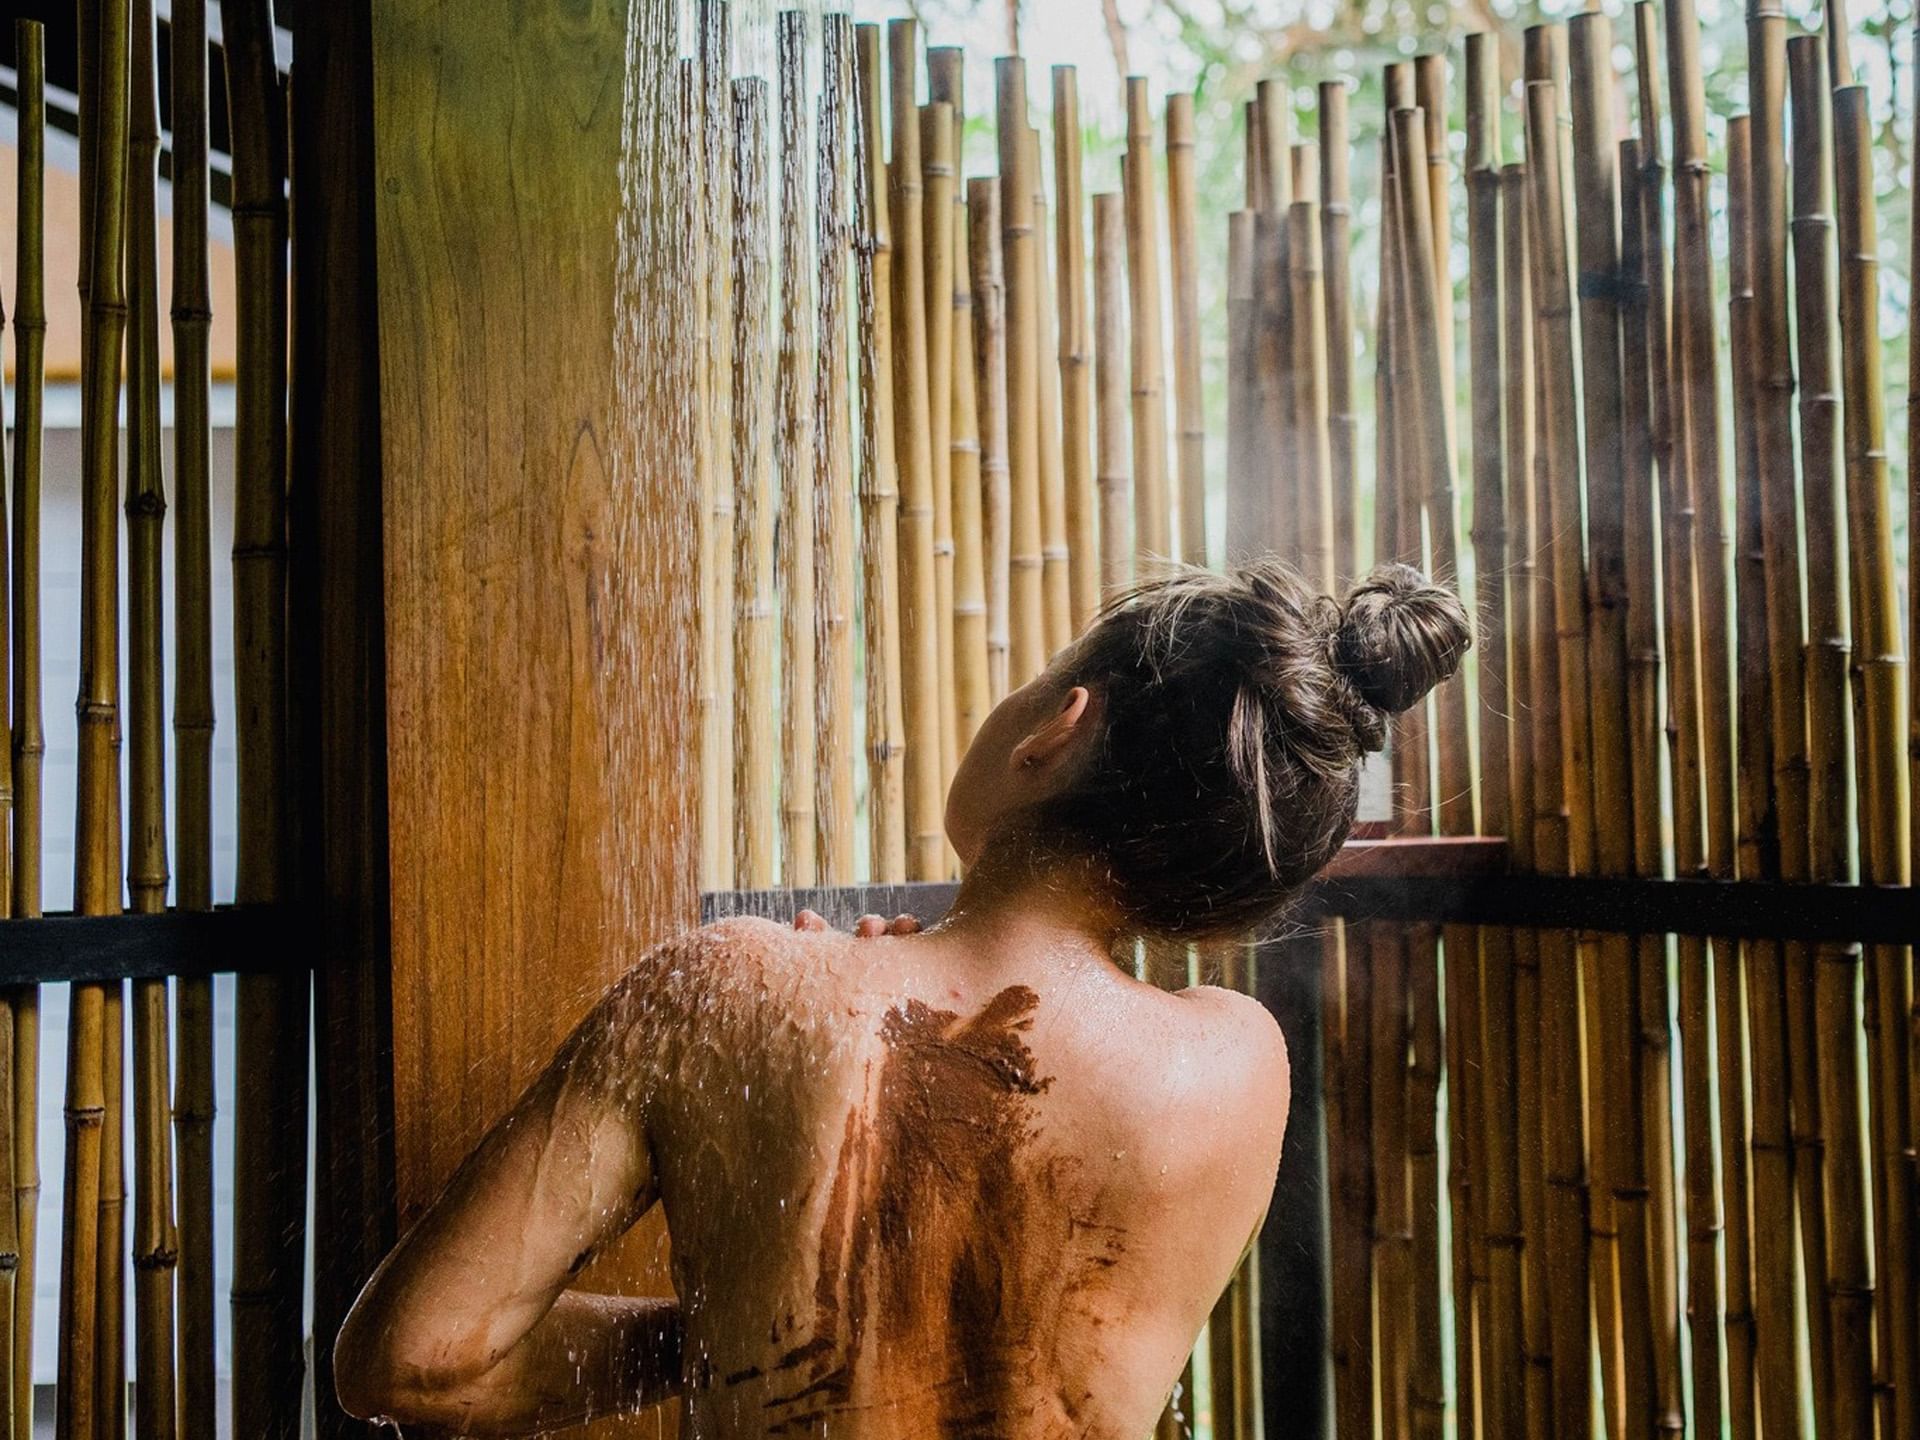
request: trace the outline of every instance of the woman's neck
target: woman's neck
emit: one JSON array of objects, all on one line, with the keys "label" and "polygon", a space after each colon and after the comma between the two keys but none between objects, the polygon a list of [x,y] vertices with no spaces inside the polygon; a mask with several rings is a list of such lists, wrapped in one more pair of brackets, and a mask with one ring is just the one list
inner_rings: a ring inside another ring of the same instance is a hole
[{"label": "woman's neck", "polygon": [[1117,908],[1109,898],[1104,876],[1087,860],[1048,858],[1033,845],[1015,838],[990,840],[964,878],[952,909],[938,928],[940,934],[1031,950],[1058,952],[1070,947],[1075,952],[1110,956],[1125,927]]}]

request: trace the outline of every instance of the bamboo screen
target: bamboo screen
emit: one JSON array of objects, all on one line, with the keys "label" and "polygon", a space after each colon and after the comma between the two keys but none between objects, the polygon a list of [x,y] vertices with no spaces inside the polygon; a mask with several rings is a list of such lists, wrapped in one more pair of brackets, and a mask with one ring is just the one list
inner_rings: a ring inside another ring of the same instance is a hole
[{"label": "bamboo screen", "polygon": [[[1712,158],[1693,0],[1532,28],[1517,47],[1477,34],[1386,70],[1378,194],[1353,194],[1346,83],[1302,96],[1276,77],[1245,110],[1245,208],[1227,217],[1196,214],[1193,100],[1127,81],[1120,190],[1087,195],[1075,71],[1053,71],[1050,156],[1040,143],[1023,60],[996,63],[995,174],[961,173],[961,53],[921,47],[917,26],[825,17],[814,80],[805,21],[781,22],[778,153],[765,163],[764,83],[726,73],[728,11],[715,0],[680,89],[706,243],[686,284],[703,297],[701,858],[706,889],[951,878],[940,826],[943,790],[987,708],[1036,674],[1113,590],[1165,563],[1276,551],[1329,589],[1386,557],[1473,582],[1478,668],[1406,719],[1390,759],[1400,834],[1501,835],[1520,874],[1908,885],[1910,715],[1882,373],[1870,99],[1851,71],[1843,26],[1801,35],[1765,0],[1749,11],[1748,113],[1727,117],[1725,157]],[[1915,1237],[1920,1015],[1908,947],[1364,923],[1321,935],[1335,1429],[1346,1436],[1920,1435],[1920,1256]],[[1245,1437],[1260,1428],[1249,1273],[1212,1324],[1212,1433]],[[1227,433],[1207,434],[1200,390],[1199,227],[1224,224],[1228,243]],[[777,249],[784,293],[777,365],[752,364],[737,345],[743,248]],[[1227,535],[1207,536],[1206,447],[1225,443]],[[729,224],[740,213],[777,214],[771,237]]]},{"label": "bamboo screen", "polygon": [[[214,683],[209,497],[208,32],[205,0],[172,4],[170,62],[162,76],[152,0],[79,6],[80,251],[75,260],[82,315],[79,695],[74,900],[82,917],[212,910]],[[130,1355],[133,1429],[142,1437],[213,1436],[216,1413],[213,987],[205,976],[75,983],[70,1003],[60,1235],[39,1237],[39,987],[16,982],[0,991],[0,1434],[26,1440],[33,1432],[34,1295],[38,1242],[59,1258],[56,1431],[62,1440],[104,1440],[127,1433]],[[286,652],[287,132],[268,0],[222,4],[238,275],[233,585],[239,833],[236,901],[261,906],[288,899]],[[233,1434],[297,1435],[303,1377],[309,975],[301,968],[237,981],[235,1070],[249,1079],[237,1092],[231,1271]],[[47,101],[45,37],[37,22],[17,21],[17,283],[9,305],[16,370],[9,402],[0,640],[7,697],[0,777],[0,917],[39,917],[47,830],[68,818],[44,814],[42,438],[47,262],[44,243]],[[157,226],[160,86],[165,83],[171,112],[173,449],[163,448]]]}]

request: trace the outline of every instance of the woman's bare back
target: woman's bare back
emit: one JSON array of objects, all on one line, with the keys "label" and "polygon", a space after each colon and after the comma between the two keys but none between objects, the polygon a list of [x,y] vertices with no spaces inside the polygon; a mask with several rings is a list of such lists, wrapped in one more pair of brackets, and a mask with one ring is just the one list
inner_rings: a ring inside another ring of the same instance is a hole
[{"label": "woman's bare back", "polygon": [[706,931],[681,968],[670,1008],[682,1014],[648,1107],[648,1124],[687,1326],[687,1434],[723,1436],[799,1435],[995,1437],[1137,1436],[1149,1429],[1207,1312],[1257,1225],[1270,1192],[1287,1106],[1284,1046],[1266,1013],[1242,998],[1204,989],[1173,997],[1138,983],[1097,957],[1005,955],[957,935],[868,940],[735,921]]}]

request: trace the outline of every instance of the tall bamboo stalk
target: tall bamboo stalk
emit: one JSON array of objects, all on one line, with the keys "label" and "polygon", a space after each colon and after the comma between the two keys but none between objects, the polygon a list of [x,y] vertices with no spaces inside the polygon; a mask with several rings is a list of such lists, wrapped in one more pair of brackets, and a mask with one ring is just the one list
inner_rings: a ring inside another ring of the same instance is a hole
[{"label": "tall bamboo stalk", "polygon": [[[24,918],[40,915],[42,889],[42,773],[45,744],[41,701],[40,530],[43,363],[46,322],[44,286],[44,29],[38,21],[16,20],[17,103],[16,280],[14,320],[15,395],[9,547],[12,834],[11,915]],[[6,992],[10,1019],[11,1188],[18,1262],[10,1305],[10,1440],[28,1440],[31,1434],[34,1291],[38,1206],[39,988],[19,985]]]},{"label": "tall bamboo stalk", "polygon": [[1050,230],[1043,162],[1037,127],[1027,127],[1028,167],[1033,187],[1032,204],[1035,284],[1034,328],[1039,357],[1036,366],[1040,446],[1040,514],[1042,611],[1046,658],[1058,653],[1072,640],[1070,575],[1067,535],[1064,458],[1060,421],[1059,320],[1051,271],[1053,262],[1045,242]]},{"label": "tall bamboo stalk", "polygon": [[1272,552],[1291,563],[1295,552],[1291,532],[1293,512],[1281,502],[1279,493],[1290,470],[1290,456],[1282,446],[1290,404],[1286,376],[1290,329],[1285,316],[1288,296],[1285,213],[1265,207],[1254,212],[1251,267],[1253,273],[1251,370],[1253,437],[1249,458],[1251,484],[1245,512],[1248,535],[1244,542],[1253,554]]},{"label": "tall bamboo stalk", "polygon": [[[1771,710],[1775,863],[1782,878],[1804,880],[1809,875],[1806,632],[1801,600],[1800,526],[1791,420],[1794,379],[1788,310],[1784,15],[1763,0],[1748,7],[1752,163],[1750,264],[1754,287],[1753,380],[1754,432],[1761,498]],[[1814,950],[1806,943],[1788,942],[1778,954],[1750,953],[1750,1029],[1754,1035],[1755,1273],[1763,1430],[1771,1434],[1798,1433],[1800,1391],[1808,1358],[1797,1316],[1808,1297],[1800,1292],[1793,1251],[1795,1208],[1808,1277],[1816,1289],[1825,1282],[1825,1221],[1814,1066]],[[1825,1309],[1808,1307],[1816,1413],[1828,1414],[1831,1380]],[[1781,1048],[1781,1065],[1770,1066],[1769,1047]]]},{"label": "tall bamboo stalk", "polygon": [[[1749,1086],[1749,1048],[1778,1054],[1778,1034],[1749,1036],[1746,1019],[1778,1013],[1778,948],[1723,941],[1715,947],[1716,1042],[1720,1053],[1720,1149],[1726,1204],[1726,1410],[1735,1437],[1755,1434],[1759,1404],[1755,1363],[1759,1339],[1753,1311],[1753,1139],[1757,1130]],[[1733,340],[1729,370],[1734,408],[1734,572],[1737,594],[1754,595],[1765,588],[1766,572],[1759,491],[1761,472],[1753,422],[1753,279],[1750,218],[1751,138],[1745,115],[1733,115],[1726,130],[1726,227],[1728,231],[1728,327]],[[1770,801],[1770,734],[1766,728],[1766,612],[1763,604],[1734,606],[1732,634],[1739,702],[1735,718],[1736,850],[1741,877],[1763,873],[1766,814]],[[1760,1013],[1748,996],[1757,982],[1767,1003]]]},{"label": "tall bamboo stalk", "polygon": [[[1479,689],[1479,744],[1482,827],[1490,833],[1512,834],[1509,714],[1509,545],[1503,348],[1507,303],[1502,257],[1498,50],[1492,35],[1469,35],[1466,46],[1468,240],[1472,271],[1470,302],[1474,507],[1472,536],[1477,582],[1476,608],[1483,634]],[[1480,985],[1484,1000],[1480,1053],[1470,1058],[1484,1076],[1479,1128],[1483,1170],[1483,1240],[1489,1269],[1481,1345],[1485,1431],[1494,1440],[1526,1434],[1521,1213],[1517,1122],[1514,931],[1490,928],[1480,933]]]},{"label": "tall bamboo stalk", "polygon": [[[161,461],[158,268],[156,206],[158,122],[154,19],[150,0],[133,0],[127,270],[130,328],[127,358],[128,426],[126,505],[128,524],[130,852],[126,884],[134,912],[163,913],[168,895],[162,589],[162,525],[166,506]],[[137,1425],[140,1436],[169,1437],[174,1433],[174,1273],[177,1256],[168,1107],[170,1060],[166,980],[141,979],[133,985],[136,1200],[134,1251],[136,1282]]]},{"label": "tall bamboo stalk", "polygon": [[1257,464],[1266,492],[1260,502],[1265,547],[1292,563],[1298,555],[1297,515],[1286,499],[1296,463],[1293,421],[1290,336],[1293,332],[1287,248],[1287,214],[1293,199],[1292,91],[1284,76],[1267,76],[1256,85],[1256,120],[1258,131],[1259,198],[1256,225],[1256,295],[1259,308],[1260,343],[1256,353],[1256,380],[1259,396],[1260,430]]},{"label": "tall bamboo stalk", "polygon": [[[236,904],[276,903],[287,898],[286,547],[286,118],[275,67],[270,9],[264,0],[223,0],[233,152],[237,324],[234,571],[239,844]],[[235,1071],[250,1078],[238,1095],[235,1126],[236,1186],[233,1282],[233,1433],[277,1438],[298,1435],[301,1409],[308,977],[301,974],[242,976],[238,983]]]},{"label": "tall bamboo stalk", "polygon": [[859,370],[859,452],[866,694],[871,875],[879,883],[900,883],[907,877],[903,707],[899,624],[898,505],[894,436],[890,231],[881,122],[881,38],[877,25],[856,26],[854,137],[855,267]]},{"label": "tall bamboo stalk", "polygon": [[894,447],[900,494],[898,517],[901,677],[905,734],[905,795],[908,877],[915,880],[939,879],[944,872],[937,595],[934,567],[934,519],[926,300],[924,195],[915,82],[918,66],[918,24],[910,19],[890,21],[887,32],[890,67],[891,162],[887,165],[892,264]]},{"label": "tall bamboo stalk", "polygon": [[[116,504],[121,357],[126,315],[122,260],[126,226],[129,18],[125,4],[82,8],[82,298],[84,317],[82,372],[81,612],[74,895],[77,912],[94,915],[117,914],[122,908],[119,773],[119,566]],[[74,986],[69,1020],[66,1191],[62,1236],[60,1381],[56,1422],[63,1440],[117,1433],[99,1404],[115,1368],[101,1341],[117,1338],[115,1299],[102,1296],[103,1253],[112,1249],[117,1184],[105,1176],[107,1130],[119,1124],[106,1110],[106,1060],[110,1020],[106,985]]]},{"label": "tall bamboo stalk", "polygon": [[[1627,237],[1635,247],[1639,270],[1634,295],[1644,297],[1644,322],[1637,350],[1643,359],[1653,473],[1644,489],[1653,508],[1648,553],[1661,553],[1663,571],[1677,563],[1661,551],[1660,517],[1679,450],[1672,401],[1674,366],[1666,216],[1663,106],[1659,81],[1657,20],[1650,0],[1637,0],[1634,17],[1639,137],[1634,144],[1634,164],[1622,183],[1634,191],[1634,229]],[[1684,1431],[1685,1409],[1680,1338],[1680,1199],[1676,1191],[1673,1115],[1672,989],[1665,941],[1644,936],[1637,942],[1640,973],[1640,1043],[1644,1058],[1649,1219],[1652,1235],[1652,1299],[1657,1426],[1667,1430]],[[1665,875],[1665,839],[1661,829],[1661,787],[1657,767],[1646,801],[1636,800],[1636,870],[1651,876]],[[1667,743],[1666,720],[1656,691],[1652,716],[1653,756]],[[1642,625],[1655,625],[1647,650],[1662,647],[1663,635],[1654,620],[1654,586],[1647,585]],[[1676,658],[1663,651],[1661,659],[1670,672]],[[1691,667],[1686,683],[1697,683]],[[1691,554],[1684,563],[1691,577]]]},{"label": "tall bamboo stalk", "polygon": [[1172,510],[1167,479],[1167,447],[1158,210],[1155,198],[1152,122],[1148,81],[1135,75],[1126,81],[1127,149],[1122,167],[1126,209],[1135,523],[1135,551],[1142,565],[1175,557]]},{"label": "tall bamboo stalk", "polygon": [[1038,243],[1032,205],[1033,183],[1025,62],[1017,56],[996,60],[997,133],[1000,169],[1001,256],[1005,285],[1007,455],[1009,464],[1010,686],[1019,687],[1041,672],[1046,658],[1042,540]]},{"label": "tall bamboo stalk", "polygon": [[1448,143],[1450,111],[1447,96],[1447,60],[1445,54],[1436,52],[1418,56],[1414,62],[1415,104],[1421,109],[1424,129],[1424,169],[1429,195],[1430,228],[1428,250],[1433,264],[1436,326],[1441,338],[1438,377],[1441,393],[1445,396],[1446,452],[1457,464],[1458,446],[1452,403],[1457,393],[1454,342],[1451,195],[1451,162]]},{"label": "tall bamboo stalk", "polygon": [[817,784],[816,873],[823,883],[846,884],[855,878],[854,662],[856,591],[853,513],[854,473],[848,351],[848,263],[855,233],[849,219],[850,154],[848,128],[853,105],[853,25],[848,15],[826,15],[822,21],[822,85],[818,134],[816,230],[818,246],[818,300],[814,496],[816,623],[816,673],[819,683],[815,769]]},{"label": "tall bamboo stalk", "polygon": [[[1646,259],[1648,235],[1639,141],[1619,142],[1621,189],[1622,458],[1626,510],[1623,539],[1627,588],[1630,743],[1633,791],[1633,871],[1654,880],[1666,874],[1661,752],[1667,741],[1662,694],[1664,655],[1658,610],[1657,448],[1653,403],[1665,332],[1656,341]],[[1623,1156],[1620,1198],[1624,1265],[1637,1261],[1645,1266],[1638,1278],[1622,1273],[1629,1320],[1638,1309],[1647,1328],[1644,1339],[1626,1336],[1628,1428],[1652,1430],[1684,1424],[1676,1393],[1668,1389],[1668,1376],[1678,1374],[1678,1332],[1671,1077],[1671,1002],[1665,937],[1638,934],[1632,940],[1634,1010],[1625,1020],[1641,1083],[1640,1109],[1630,1122],[1630,1147]]]},{"label": "tall bamboo stalk", "polygon": [[1361,574],[1357,479],[1359,460],[1352,333],[1354,322],[1350,267],[1352,210],[1351,206],[1347,90],[1343,81],[1323,81],[1318,89],[1324,306],[1328,338],[1329,449],[1335,508],[1336,577]]},{"label": "tall bamboo stalk", "polygon": [[952,700],[957,682],[954,623],[953,421],[955,372],[954,326],[955,214],[958,173],[953,108],[937,100],[919,110],[920,146],[924,194],[924,271],[933,534],[934,622],[937,655],[936,718],[939,733],[940,789],[943,799],[958,761],[958,716]]},{"label": "tall bamboo stalk", "polygon": [[1071,65],[1053,68],[1053,124],[1057,204],[1055,218],[1056,282],[1059,310],[1060,407],[1064,465],[1065,512],[1069,561],[1070,617],[1072,633],[1081,632],[1099,607],[1101,588],[1099,563],[1094,426],[1093,325],[1089,303],[1083,153],[1076,70]]},{"label": "tall bamboo stalk", "polygon": [[[1854,773],[1849,748],[1850,605],[1845,590],[1847,517],[1840,445],[1840,389],[1836,350],[1831,124],[1827,63],[1821,36],[1805,36],[1787,42],[1793,101],[1794,283],[1801,392],[1800,415],[1808,587],[1809,878],[1827,882],[1854,881],[1848,815]],[[1872,1424],[1872,1324],[1864,1152],[1859,1144],[1863,1039],[1856,996],[1864,953],[1859,945],[1824,945],[1818,949],[1814,983],[1816,1077],[1807,1078],[1814,1115],[1802,1115],[1800,1091],[1795,1090],[1796,1178],[1804,1184],[1798,1135],[1811,1120],[1822,1142],[1826,1225],[1805,1238],[1820,1241],[1818,1284],[1808,1283],[1808,1312],[1816,1375],[1826,1374],[1817,1417],[1821,1433],[1868,1434]],[[1803,1224],[1810,1213],[1801,1189]]]},{"label": "tall bamboo stalk", "polygon": [[[1731,726],[1733,714],[1729,620],[1733,536],[1723,495],[1715,286],[1712,273],[1710,181],[1698,20],[1692,0],[1675,0],[1666,9],[1674,156],[1674,340],[1676,453],[1686,467],[1694,567],[1700,763],[1703,777],[1705,836],[1702,864],[1713,877],[1732,879],[1737,859]],[[1724,1292],[1712,1295],[1714,1244],[1705,1224],[1707,1197],[1691,1194],[1695,1258],[1691,1274],[1695,1427],[1720,1429],[1722,1407],[1735,1440],[1754,1435],[1747,1195],[1746,1050],[1737,946],[1716,940],[1711,951],[1722,1147],[1720,1182],[1725,1205],[1711,1207],[1724,1221]],[[1707,1018],[1697,1015],[1696,1045],[1704,1066]],[[1725,1369],[1719,1344],[1710,1331],[1717,1313],[1725,1332]],[[1682,992],[1682,1026],[1695,1012]],[[1691,977],[1683,949],[1683,982]]]},{"label": "tall bamboo stalk", "polygon": [[780,120],[780,327],[776,395],[780,520],[776,540],[776,587],[782,620],[781,838],[783,882],[790,887],[816,884],[818,877],[817,749],[818,659],[815,647],[817,592],[814,488],[817,409],[813,282],[818,271],[809,221],[808,23],[803,12],[782,12],[777,28]]},{"label": "tall bamboo stalk", "polygon": [[1010,691],[1011,579],[1011,481],[1009,456],[1005,288],[1000,209],[1000,182],[990,178],[969,181],[969,216],[978,412],[981,443],[981,484],[985,606],[985,643],[991,703],[997,703]]},{"label": "tall bamboo stalk", "polygon": [[[1849,84],[1832,92],[1842,284],[1840,288],[1847,486],[1859,663],[1863,880],[1878,884],[1911,884],[1909,768],[1900,737],[1908,732],[1890,526],[1878,317],[1877,228],[1872,171],[1872,135],[1866,88]],[[1916,1223],[1909,1086],[1914,1058],[1903,1050],[1901,1036],[1912,1006],[1911,950],[1878,944],[1868,950],[1867,1038],[1876,1258],[1880,1420],[1882,1434],[1909,1433],[1920,1420],[1920,1329]]]},{"label": "tall bamboo stalk", "polygon": [[[15,1431],[14,1408],[15,1393],[13,1328],[19,1249],[13,1194],[14,1123],[11,991],[0,991],[0,1434],[11,1440]],[[13,749],[11,709],[0,710],[0,921],[13,917]],[[0,677],[10,677],[13,636],[11,621],[10,542],[0,533]],[[0,532],[11,530],[11,508],[7,499],[8,456],[0,453]],[[0,393],[0,433],[5,431],[7,405]],[[5,305],[0,301],[0,329],[5,327]]]},{"label": "tall bamboo stalk", "polygon": [[[1535,725],[1530,703],[1536,693],[1541,609],[1538,600],[1533,349],[1534,319],[1531,300],[1528,234],[1528,186],[1524,165],[1510,164],[1501,168],[1504,425],[1503,465],[1507,504],[1506,530],[1512,562],[1508,587],[1510,640],[1509,835],[1516,869],[1524,873],[1535,869]],[[1521,929],[1513,934],[1515,1145],[1523,1284],[1520,1345],[1524,1371],[1525,1434],[1545,1434],[1551,1412],[1552,1379],[1547,1303],[1546,1229],[1540,1046],[1540,935]]]},{"label": "tall bamboo stalk", "polygon": [[[1166,152],[1170,256],[1173,293],[1173,352],[1175,423],[1175,483],[1179,521],[1179,555],[1185,563],[1205,566],[1208,557],[1205,484],[1206,464],[1206,431],[1202,387],[1197,191],[1193,96],[1189,94],[1169,95],[1166,108]],[[1325,441],[1324,419],[1321,423],[1322,461]],[[1318,276],[1316,235],[1315,282]],[[1318,338],[1324,354],[1324,333]]]},{"label": "tall bamboo stalk", "polygon": [[[1441,575],[1457,574],[1453,553],[1453,457],[1447,446],[1446,398],[1439,389],[1441,336],[1438,326],[1429,188],[1425,162],[1426,127],[1419,107],[1399,107],[1392,114],[1397,210],[1407,406],[1393,417],[1410,423],[1401,451],[1406,461],[1399,500],[1402,544],[1408,554],[1420,554],[1421,509],[1434,547],[1432,566]],[[1415,1436],[1440,1435],[1449,1395],[1442,1369],[1437,1114],[1443,1046],[1438,957],[1433,955],[1431,929],[1409,940],[1409,983],[1412,993],[1414,1048],[1409,1121],[1413,1192],[1415,1295],[1412,1397]],[[1450,818],[1449,833],[1461,833],[1459,798],[1464,797],[1466,832],[1472,829],[1472,785],[1465,747],[1465,717],[1450,710],[1438,716],[1442,813]],[[1462,1217],[1470,1215],[1471,1200],[1457,1178],[1454,1194]],[[1454,1298],[1457,1312],[1471,1305],[1463,1282]]]},{"label": "tall bamboo stalk", "polygon": [[955,206],[954,339],[953,497],[956,551],[955,560],[956,740],[963,754],[991,707],[992,691],[988,665],[986,588],[982,502],[982,457],[975,340],[976,309],[973,298],[973,260],[968,207]]},{"label": "tall bamboo stalk", "polygon": [[1225,559],[1229,566],[1238,564],[1260,551],[1255,536],[1260,501],[1258,468],[1254,462],[1258,437],[1258,394],[1254,376],[1255,358],[1259,343],[1255,284],[1256,212],[1242,209],[1229,215],[1227,256],[1227,422]]},{"label": "tall bamboo stalk", "polygon": [[774,884],[777,841],[775,768],[779,747],[778,715],[773,698],[778,635],[775,557],[774,377],[769,371],[772,270],[768,155],[769,99],[765,80],[750,76],[732,82],[733,262],[731,469],[735,486],[733,632],[735,883],[755,890]]},{"label": "tall bamboo stalk", "polygon": [[[1294,329],[1292,338],[1293,404],[1299,432],[1297,486],[1301,511],[1298,568],[1317,586],[1330,592],[1335,586],[1335,532],[1328,418],[1327,329],[1325,320],[1319,206],[1316,200],[1295,200],[1289,211],[1289,253]],[[1198,346],[1190,359],[1196,393],[1198,388]]]},{"label": "tall bamboo stalk", "polygon": [[[1536,634],[1553,640],[1535,649],[1535,780],[1537,801],[1536,864],[1541,873],[1564,873],[1592,853],[1585,795],[1590,759],[1587,725],[1585,594],[1579,547],[1577,438],[1562,160],[1558,135],[1558,86],[1545,79],[1526,86],[1531,274],[1542,401],[1543,527],[1551,537],[1552,615],[1536,623]],[[1553,1435],[1587,1434],[1591,1399],[1588,1324],[1591,1290],[1586,1251],[1586,1107],[1581,1072],[1574,1064],[1543,1061],[1541,1068],[1547,1169],[1545,1229],[1553,1374]],[[1580,1054],[1578,956],[1568,932],[1544,932],[1540,942],[1541,1045],[1547,1056],[1572,1057]]]},{"label": "tall bamboo stalk", "polygon": [[1405,1440],[1412,1434],[1409,1401],[1413,1335],[1413,1217],[1408,1165],[1406,1059],[1409,1035],[1404,937],[1388,926],[1360,926],[1371,975],[1371,1076],[1373,1172],[1375,1186],[1374,1271],[1376,1278],[1379,1433],[1383,1440]]},{"label": "tall bamboo stalk", "polygon": [[1100,520],[1102,598],[1112,598],[1131,582],[1134,567],[1132,477],[1130,464],[1126,359],[1127,303],[1125,284],[1125,217],[1123,199],[1118,193],[1098,193],[1092,197],[1094,285],[1097,486]]},{"label": "tall bamboo stalk", "polygon": [[734,657],[735,578],[733,436],[734,137],[731,92],[731,11],[727,0],[700,0],[698,15],[701,102],[696,127],[704,142],[701,156],[703,225],[696,249],[703,260],[706,303],[695,308],[705,363],[697,367],[697,403],[708,422],[695,463],[703,484],[698,545],[705,582],[701,615],[702,696],[701,801],[704,888],[721,890],[734,884]]},{"label": "tall bamboo stalk", "polygon": [[[1619,267],[1618,208],[1610,23],[1593,11],[1573,18],[1569,32],[1584,440],[1589,556],[1588,644],[1593,766],[1590,770],[1597,874],[1631,874],[1633,849],[1632,777],[1629,756],[1629,697],[1620,328],[1617,300],[1592,280],[1614,278]],[[1610,1425],[1638,1427],[1653,1411],[1648,1274],[1641,1137],[1642,1083],[1633,1033],[1637,1008],[1631,940],[1608,934],[1596,942],[1597,967],[1586,970],[1590,1038],[1597,1041],[1590,1081],[1593,1249],[1604,1395]]]}]

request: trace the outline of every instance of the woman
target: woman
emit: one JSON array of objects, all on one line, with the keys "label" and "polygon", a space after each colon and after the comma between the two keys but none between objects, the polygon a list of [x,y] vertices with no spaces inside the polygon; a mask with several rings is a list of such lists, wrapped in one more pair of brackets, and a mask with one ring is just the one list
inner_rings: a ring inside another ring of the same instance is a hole
[{"label": "woman", "polygon": [[[1455,670],[1471,638],[1460,602],[1404,566],[1384,567],[1339,606],[1272,561],[1224,575],[1185,571],[1120,598],[1042,675],[993,711],[962,762],[949,798],[946,826],[968,873],[952,915],[932,932],[867,938],[732,920],[657,947],[605,999],[369,1282],[337,1342],[335,1383],[348,1410],[463,1434],[520,1435],[683,1397],[683,1434],[707,1436],[1125,1437],[1148,1434],[1214,1301],[1259,1229],[1273,1186],[1289,1106],[1286,1046],[1262,1005],[1208,986],[1167,994],[1114,963],[1140,937],[1163,943],[1241,936],[1260,928],[1340,847],[1354,822],[1360,762],[1385,744],[1389,721]],[[678,1298],[632,1299],[571,1290],[580,1269],[657,1202],[667,1210]]]}]

